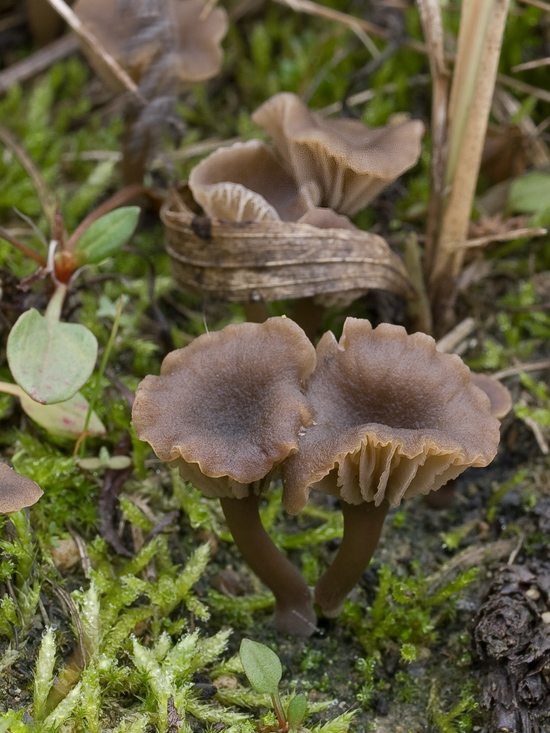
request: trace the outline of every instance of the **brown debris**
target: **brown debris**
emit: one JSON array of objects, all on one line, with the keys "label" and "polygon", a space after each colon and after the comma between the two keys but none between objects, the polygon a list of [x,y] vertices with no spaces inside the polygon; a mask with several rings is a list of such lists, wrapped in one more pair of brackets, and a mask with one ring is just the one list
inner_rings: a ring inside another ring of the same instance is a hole
[{"label": "brown debris", "polygon": [[546,729],[540,726],[541,719],[548,711],[550,703],[550,624],[545,622],[550,596],[550,563],[533,559],[527,566],[513,565],[500,567],[487,599],[479,611],[473,633],[474,647],[482,662],[484,674],[481,701],[482,706],[491,712],[491,722],[488,733],[538,733]]}]

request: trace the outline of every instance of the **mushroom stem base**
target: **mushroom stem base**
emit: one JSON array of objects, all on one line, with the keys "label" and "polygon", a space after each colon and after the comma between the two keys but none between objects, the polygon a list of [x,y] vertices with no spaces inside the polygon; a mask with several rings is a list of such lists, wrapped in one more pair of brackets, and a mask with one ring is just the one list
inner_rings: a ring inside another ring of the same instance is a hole
[{"label": "mushroom stem base", "polygon": [[378,544],[383,524],[389,508],[388,502],[384,501],[377,507],[369,501],[358,505],[352,505],[341,501],[344,521],[344,530],[342,542],[332,563],[318,582],[315,589],[315,599],[325,616],[332,617],[339,615],[344,600],[360,579],[371,559]]},{"label": "mushroom stem base", "polygon": [[220,499],[222,508],[230,530],[243,558],[255,574],[268,586],[275,596],[276,604],[274,619],[274,626],[281,632],[297,636],[309,636],[316,630],[316,618],[309,588],[296,568],[277,548],[262,525],[259,513],[259,497],[251,492],[249,496],[241,499],[225,498]]}]

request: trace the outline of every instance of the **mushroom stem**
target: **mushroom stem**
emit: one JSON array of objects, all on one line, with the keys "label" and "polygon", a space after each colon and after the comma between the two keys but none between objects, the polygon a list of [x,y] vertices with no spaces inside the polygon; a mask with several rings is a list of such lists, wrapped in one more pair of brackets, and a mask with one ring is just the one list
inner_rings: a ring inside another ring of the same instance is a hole
[{"label": "mushroom stem", "polygon": [[341,501],[344,521],[344,529],[343,538],[335,558],[327,570],[319,580],[315,589],[315,599],[326,617],[335,617],[340,613],[343,602],[348,594],[355,586],[368,565],[377,546],[383,525],[389,506],[388,501],[383,501],[378,507],[371,502],[354,505]]},{"label": "mushroom stem", "polygon": [[274,619],[274,626],[281,632],[298,636],[309,636],[316,630],[316,618],[309,589],[299,572],[277,548],[262,525],[259,513],[259,497],[251,492],[249,496],[241,499],[227,498],[220,499],[223,511],[232,535],[245,561],[256,575],[268,586],[275,596],[276,604]]},{"label": "mushroom stem", "polygon": [[293,320],[299,324],[313,343],[321,326],[325,311],[325,307],[315,302],[313,298],[300,298],[295,303],[292,315]]}]

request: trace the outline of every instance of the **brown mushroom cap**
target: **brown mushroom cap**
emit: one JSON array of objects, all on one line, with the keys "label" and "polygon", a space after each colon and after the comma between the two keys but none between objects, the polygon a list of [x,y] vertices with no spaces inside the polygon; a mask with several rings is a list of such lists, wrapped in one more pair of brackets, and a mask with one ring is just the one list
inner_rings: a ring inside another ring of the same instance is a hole
[{"label": "brown mushroom cap", "polygon": [[418,120],[377,128],[369,128],[357,120],[345,119],[325,119],[308,109],[298,96],[285,92],[276,95],[267,101],[252,115],[252,119],[270,135],[277,150],[293,171],[302,193],[307,197],[309,205],[328,207],[342,214],[351,215],[365,207],[379,192],[416,163],[421,151],[421,140],[424,130],[423,123]]},{"label": "brown mushroom cap", "polygon": [[312,488],[339,496],[347,503],[374,502],[378,507],[384,499],[395,507],[404,498],[435,490],[470,466],[485,466],[495,457],[499,441],[499,421],[491,415],[488,397],[472,383],[470,371],[458,356],[438,353],[432,337],[419,333],[408,336],[402,327],[383,324],[373,330],[368,321],[347,318],[339,344],[330,332],[325,334],[317,348],[317,366],[306,387],[306,393],[314,412],[314,424],[305,430],[300,440],[299,453],[288,458],[283,467],[284,488],[283,503],[287,512],[296,513],[303,507]]},{"label": "brown mushroom cap", "polygon": [[[149,33],[140,33],[143,23],[134,10],[127,9],[124,13],[122,4],[115,0],[77,0],[73,8],[75,13],[86,27],[137,83],[156,58],[171,49],[169,41],[165,49],[162,44],[163,34],[150,34],[150,26],[165,23],[166,35],[172,34],[175,48],[174,69],[176,76],[183,85],[204,81],[214,76],[220,71],[224,55],[219,44],[226,34],[228,24],[226,11],[222,8],[207,9],[205,0],[169,0],[161,6],[167,10],[169,18],[157,18],[154,13],[146,19]],[[83,48],[98,74],[109,86],[119,89],[119,83],[96,55],[91,54],[89,49]]]},{"label": "brown mushroom cap", "polygon": [[208,496],[241,498],[249,494],[249,485],[264,478],[272,468],[297,449],[300,430],[310,422],[310,411],[300,386],[315,367],[315,350],[300,327],[284,317],[277,317],[260,324],[250,323],[228,326],[221,331],[202,335],[185,348],[170,353],[163,361],[160,376],[147,376],[138,387],[133,409],[133,423],[139,438],[148,442],[160,459],[178,465],[183,477],[190,480]]},{"label": "brown mushroom cap", "polygon": [[243,143],[236,143],[230,146],[221,148],[207,156],[190,172],[189,185],[194,198],[202,207],[208,216],[235,222],[246,221],[279,220],[295,221],[306,212],[307,208],[305,201],[298,191],[297,185],[292,177],[283,166],[270,147],[257,139]]},{"label": "brown mushroom cap", "polygon": [[42,496],[43,492],[35,482],[28,478],[19,474],[4,463],[0,463],[0,514],[4,514],[16,512],[25,507],[33,505]]},{"label": "brown mushroom cap", "polygon": [[471,372],[471,379],[474,385],[483,391],[489,397],[490,403],[490,407],[492,415],[500,420],[511,410],[513,404],[511,395],[508,389],[497,380],[487,375],[474,372]]}]

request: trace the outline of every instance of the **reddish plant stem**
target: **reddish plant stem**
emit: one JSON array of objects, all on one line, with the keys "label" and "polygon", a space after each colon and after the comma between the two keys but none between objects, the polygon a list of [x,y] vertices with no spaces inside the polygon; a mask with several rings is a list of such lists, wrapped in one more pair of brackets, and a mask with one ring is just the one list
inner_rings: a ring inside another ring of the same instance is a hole
[{"label": "reddish plant stem", "polygon": [[245,561],[256,575],[268,586],[275,596],[276,604],[274,619],[274,625],[281,632],[298,636],[310,636],[316,628],[316,618],[313,608],[310,590],[296,568],[277,548],[262,525],[259,513],[259,497],[252,493],[243,499],[221,498],[221,505],[231,533]]},{"label": "reddish plant stem", "polygon": [[35,261],[42,267],[46,267],[47,263],[45,259],[31,248],[10,235],[6,230],[0,227],[0,238],[5,240],[20,250],[24,254]]},{"label": "reddish plant stem", "polygon": [[343,601],[360,579],[371,559],[377,546],[389,505],[385,500],[377,507],[371,501],[356,505],[352,505],[341,501],[344,521],[344,530],[342,542],[332,563],[318,582],[315,589],[315,598],[325,616],[334,617],[339,614]]}]

